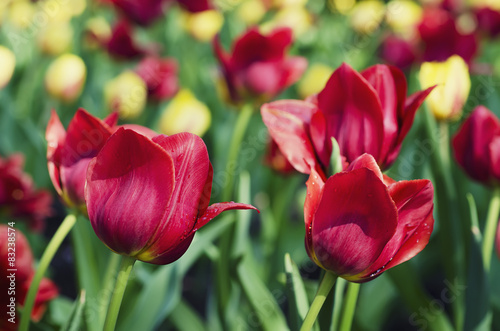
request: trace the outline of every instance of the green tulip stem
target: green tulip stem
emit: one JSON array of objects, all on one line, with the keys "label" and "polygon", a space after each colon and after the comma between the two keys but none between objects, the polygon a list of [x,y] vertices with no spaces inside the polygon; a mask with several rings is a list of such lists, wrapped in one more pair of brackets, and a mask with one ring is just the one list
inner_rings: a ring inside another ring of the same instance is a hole
[{"label": "green tulip stem", "polygon": [[360,284],[356,283],[349,282],[347,287],[347,291],[345,301],[345,303],[342,315],[341,322],[339,330],[342,331],[350,331],[351,329],[353,319],[357,301],[359,292]]},{"label": "green tulip stem", "polygon": [[490,201],[484,233],[484,237],[483,241],[482,252],[485,270],[488,272],[490,269],[491,261],[491,257],[493,249],[496,230],[499,218],[500,206],[500,188],[498,187],[493,190],[493,195]]},{"label": "green tulip stem", "polygon": [[75,214],[72,213],[67,215],[50,241],[45,250],[42,256],[37,269],[32,279],[26,298],[19,329],[21,331],[27,331],[29,326],[30,318],[40,283],[44,275],[54,256],[61,244],[75,224],[77,219]]},{"label": "green tulip stem", "polygon": [[336,281],[337,276],[332,273],[327,271],[324,276],[319,286],[318,290],[314,299],[305,318],[301,327],[300,331],[310,331],[313,327],[319,313],[328,295]]},{"label": "green tulip stem", "polygon": [[127,256],[123,256],[113,292],[108,308],[103,331],[111,331],[115,330],[115,328],[120,308],[124,293],[127,286],[128,280],[134,264],[136,260]]},{"label": "green tulip stem", "polygon": [[115,286],[116,280],[116,275],[120,262],[121,256],[112,252],[109,258],[103,284],[104,286],[100,293],[101,300],[102,304],[100,305],[99,314],[99,325],[101,328],[104,323],[106,315],[106,308],[108,307],[110,298],[112,292],[112,288]]}]

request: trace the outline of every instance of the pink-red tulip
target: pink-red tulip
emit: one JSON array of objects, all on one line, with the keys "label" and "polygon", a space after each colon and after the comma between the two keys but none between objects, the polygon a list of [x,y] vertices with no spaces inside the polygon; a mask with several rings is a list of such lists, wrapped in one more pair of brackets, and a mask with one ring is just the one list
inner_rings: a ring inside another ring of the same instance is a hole
[{"label": "pink-red tulip", "polygon": [[[116,125],[118,118],[117,113],[114,113],[105,119],[101,120],[93,116],[80,107],[77,111],[70,123],[66,132],[57,114],[53,111],[46,130],[46,139],[48,143],[47,155],[49,175],[56,190],[67,206],[79,208],[83,212],[85,212],[85,207],[84,190],[87,167],[92,158],[96,156],[107,140],[118,127]],[[126,127],[133,129],[141,133],[151,137],[156,135],[152,130],[136,125],[127,125]]]},{"label": "pink-red tulip", "polygon": [[221,65],[230,97],[233,102],[238,102],[248,98],[261,98],[268,100],[298,80],[307,67],[307,59],[300,57],[289,57],[286,53],[292,42],[292,30],[288,28],[277,28],[267,35],[262,35],[257,28],[251,28],[236,41],[230,54],[226,53],[223,49],[217,37],[214,41],[215,53]]},{"label": "pink-red tulip", "polygon": [[336,275],[352,282],[365,282],[373,279],[385,271],[410,259],[420,252],[428,243],[433,227],[433,186],[429,180],[417,180],[396,182],[382,174],[374,158],[368,154],[364,154],[351,163],[346,171],[333,175],[325,181],[313,168],[307,183],[307,194],[304,210],[306,232],[305,245],[311,259],[322,268],[330,271]]},{"label": "pink-red tulip", "polygon": [[186,10],[192,13],[196,13],[208,10],[213,9],[213,5],[210,3],[213,1],[207,0],[177,0],[178,3]]},{"label": "pink-red tulip", "polygon": [[149,25],[159,18],[164,14],[163,10],[166,0],[106,0],[113,4],[117,8],[130,20],[140,25],[146,26]]},{"label": "pink-red tulip", "polygon": [[188,133],[182,133],[170,136],[160,135],[151,139],[127,129],[119,129],[107,142],[97,156],[91,162],[88,168],[85,193],[89,218],[98,237],[113,251],[146,262],[156,264],[168,264],[182,256],[189,246],[196,231],[222,212],[231,209],[256,209],[250,205],[231,202],[216,203],[209,206],[212,184],[213,171],[204,142],[198,136]]},{"label": "pink-red tulip", "polygon": [[500,11],[488,7],[484,7],[476,10],[475,12],[477,19],[478,26],[479,30],[484,32],[490,36],[495,37],[500,34]]},{"label": "pink-red tulip", "polygon": [[401,69],[405,69],[409,67],[416,61],[417,57],[415,46],[412,42],[396,36],[390,36],[386,37],[381,46],[380,53],[381,58],[384,59],[386,63],[393,65]]},{"label": "pink-red tulip", "polygon": [[173,97],[177,92],[179,88],[177,75],[178,69],[178,65],[176,60],[172,58],[145,57],[138,65],[136,69],[137,74],[145,81],[150,96],[157,100],[164,100]]},{"label": "pink-red tulip", "polygon": [[[8,229],[8,225],[0,224],[0,262],[0,287],[5,291],[0,297],[0,301],[3,311],[0,317],[0,330],[4,331],[17,330],[19,319],[15,312],[16,306],[23,306],[28,291],[35,272],[33,265],[34,261],[32,252],[26,237],[15,227],[15,237],[8,233],[14,233],[14,231]],[[38,321],[43,317],[47,302],[58,296],[58,289],[49,279],[45,278],[41,281],[34,305],[31,316],[34,321]],[[8,295],[8,290],[12,279],[7,277],[12,273],[8,269],[16,269],[15,274],[15,294]],[[11,298],[15,298],[14,305],[14,316],[15,323],[10,323],[7,319],[11,318],[10,311]],[[9,265],[9,258],[14,250],[8,248],[15,248],[15,253],[14,266]],[[15,247],[8,244],[14,242],[8,238],[15,238],[15,243]]]},{"label": "pink-red tulip", "polygon": [[455,157],[458,163],[471,178],[485,184],[493,184],[498,185],[500,182],[500,120],[489,110],[483,106],[477,106],[465,121],[453,139],[452,144]]},{"label": "pink-red tulip", "polygon": [[24,157],[19,154],[15,154],[5,159],[0,158],[0,209],[6,212],[9,218],[19,219],[23,219],[27,221],[31,230],[38,231],[43,230],[45,217],[46,218],[52,214],[51,204],[52,200],[50,193],[44,190],[36,190],[31,177],[23,171]]},{"label": "pink-red tulip", "polygon": [[309,174],[311,166],[318,165],[326,175],[332,149],[331,137],[335,138],[339,145],[341,155],[345,157],[348,163],[365,153],[373,155],[379,165],[385,169],[393,163],[399,153],[402,142],[412,125],[416,111],[433,87],[406,97],[407,90],[406,81],[403,73],[395,67],[384,65],[375,65],[359,73],[346,64],[342,64],[332,75],[324,88],[317,96],[306,101],[292,100],[282,100],[263,105],[261,111],[263,120],[269,130],[271,136],[297,171]]},{"label": "pink-red tulip", "polygon": [[114,25],[110,38],[104,42],[104,44],[109,54],[119,59],[133,59],[141,56],[154,54],[157,50],[155,45],[150,45],[146,46],[138,45],[134,39],[132,27],[130,25],[126,20],[122,20]]}]

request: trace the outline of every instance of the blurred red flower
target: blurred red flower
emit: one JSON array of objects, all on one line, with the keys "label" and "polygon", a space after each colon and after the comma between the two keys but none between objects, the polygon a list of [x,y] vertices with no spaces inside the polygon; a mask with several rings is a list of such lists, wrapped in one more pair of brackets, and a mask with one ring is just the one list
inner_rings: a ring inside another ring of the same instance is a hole
[{"label": "blurred red flower", "polygon": [[137,74],[144,80],[147,86],[149,95],[157,100],[164,100],[173,97],[177,92],[179,88],[177,75],[178,71],[178,66],[177,61],[173,58],[145,57],[138,65],[136,69]]}]

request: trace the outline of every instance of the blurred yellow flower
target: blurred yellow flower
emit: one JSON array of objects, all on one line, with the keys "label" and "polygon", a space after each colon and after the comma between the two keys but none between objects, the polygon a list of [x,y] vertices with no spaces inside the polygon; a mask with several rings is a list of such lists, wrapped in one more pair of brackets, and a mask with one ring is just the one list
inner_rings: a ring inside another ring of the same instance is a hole
[{"label": "blurred yellow flower", "polygon": [[72,54],[63,54],[53,61],[50,65],[45,75],[45,86],[48,93],[53,97],[64,102],[70,103],[79,97],[82,91],[86,77],[86,67],[84,61],[76,55]]},{"label": "blurred yellow flower", "polygon": [[90,48],[94,49],[100,47],[101,43],[104,42],[110,38],[112,32],[111,28],[109,24],[105,18],[101,16],[97,16],[89,19],[86,23],[85,44]]},{"label": "blurred yellow flower", "polygon": [[45,29],[41,30],[38,36],[38,44],[42,52],[48,54],[53,55],[57,55],[61,54],[70,50],[73,38],[73,28],[69,22],[57,22],[55,23],[50,23]]},{"label": "blurred yellow flower", "polygon": [[308,0],[273,0],[273,6],[276,7],[282,8],[285,7],[293,7],[298,6],[303,7],[307,4]]},{"label": "blurred yellow flower", "polygon": [[170,135],[181,132],[189,132],[201,136],[207,131],[211,123],[211,112],[205,104],[196,99],[196,98],[190,90],[186,89],[181,89],[165,109],[160,119],[159,127],[159,131],[164,134]]},{"label": "blurred yellow flower", "polygon": [[320,92],[324,88],[326,83],[330,77],[333,72],[332,68],[326,65],[317,63],[311,65],[303,77],[299,82],[297,86],[298,92],[302,99],[307,97]]},{"label": "blurred yellow flower", "polygon": [[242,20],[246,25],[254,25],[258,23],[263,17],[266,13],[267,9],[262,0],[247,0],[240,5],[237,10],[237,14],[238,18]]},{"label": "blurred yellow flower", "polygon": [[468,0],[468,2],[472,7],[479,8],[488,7],[495,10],[500,10],[500,1],[496,0]]},{"label": "blurred yellow flower", "polygon": [[6,86],[12,77],[15,67],[16,63],[16,59],[14,53],[9,49],[1,45],[0,46],[0,89]]},{"label": "blurred yellow flower", "polygon": [[146,85],[142,78],[132,71],[126,71],[121,74],[106,84],[104,91],[106,105],[110,112],[117,111],[120,117],[130,119],[138,117],[143,111],[145,107],[147,99],[147,90]]},{"label": "blurred yellow flower", "polygon": [[387,4],[386,19],[389,26],[396,32],[404,36],[408,36],[414,33],[416,25],[421,22],[423,14],[423,10],[420,5],[412,1],[408,0],[392,0]]},{"label": "blurred yellow flower", "polygon": [[288,6],[290,7],[285,7],[279,10],[272,19],[271,21],[267,22],[261,26],[261,30],[267,33],[278,27],[282,27],[285,26],[291,28],[293,32],[295,37],[300,37],[304,33],[311,27],[312,23],[312,19],[311,15],[308,10],[304,7],[300,6]]},{"label": "blurred yellow flower", "polygon": [[421,65],[419,76],[421,87],[424,89],[437,84],[437,86],[426,99],[427,104],[437,120],[450,120],[457,119],[461,116],[462,108],[466,101],[470,90],[471,84],[468,67],[464,60],[459,55],[454,55],[443,62],[426,62]]},{"label": "blurred yellow flower", "polygon": [[8,14],[8,18],[12,25],[20,29],[28,28],[32,23],[34,16],[37,11],[35,5],[28,0],[17,0],[12,2],[9,8]]},{"label": "blurred yellow flower", "polygon": [[186,28],[192,36],[201,41],[211,41],[214,37],[220,30],[223,24],[224,20],[223,15],[216,10],[209,10],[196,13],[186,13],[186,17],[185,24]]},{"label": "blurred yellow flower", "polygon": [[346,15],[354,6],[356,2],[356,0],[328,0],[329,5],[332,10],[335,10],[344,15]]},{"label": "blurred yellow flower", "polygon": [[383,2],[376,0],[365,0],[357,3],[348,14],[350,18],[350,22],[353,29],[359,33],[366,34],[370,34],[377,30],[384,18],[385,14],[385,6]]}]

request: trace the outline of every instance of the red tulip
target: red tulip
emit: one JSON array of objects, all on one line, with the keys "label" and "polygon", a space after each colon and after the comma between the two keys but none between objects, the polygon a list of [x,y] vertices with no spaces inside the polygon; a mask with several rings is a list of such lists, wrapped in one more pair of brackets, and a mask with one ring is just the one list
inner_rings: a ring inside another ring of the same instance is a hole
[{"label": "red tulip", "polygon": [[0,209],[6,211],[9,218],[16,218],[25,219],[28,223],[31,230],[40,231],[44,228],[44,219],[52,214],[51,204],[52,200],[50,193],[44,190],[36,190],[31,177],[23,171],[24,158],[20,154],[16,154],[4,159],[0,158]]},{"label": "red tulip", "polygon": [[496,184],[500,183],[500,121],[493,113],[483,106],[477,106],[465,121],[453,139],[452,142],[455,158],[459,164],[470,177],[484,184]]},{"label": "red tulip", "polygon": [[492,37],[497,37],[500,33],[500,11],[498,11],[488,7],[484,7],[476,10],[475,14],[476,14],[478,26],[479,30],[483,31]]},{"label": "red tulip", "polygon": [[416,51],[415,47],[412,42],[406,40],[402,38],[395,36],[388,36],[383,42],[381,46],[380,54],[381,58],[385,60],[388,64],[392,64],[401,69],[405,69],[410,67],[416,60]]},{"label": "red tulip", "polygon": [[364,154],[351,163],[346,171],[333,175],[324,182],[321,176],[313,168],[307,183],[307,194],[304,210],[306,233],[305,243],[307,251],[311,259],[322,268],[350,281],[359,283],[368,281],[378,277],[381,273],[410,259],[420,252],[428,243],[433,227],[433,186],[429,180],[395,181],[383,175],[372,156],[368,154]]},{"label": "red tulip", "polygon": [[156,46],[152,45],[148,46],[141,46],[137,45],[133,37],[133,33],[132,28],[126,20],[122,20],[115,24],[113,28],[111,36],[105,43],[108,53],[113,56],[120,59],[131,59],[146,55],[151,55],[156,53]]},{"label": "red tulip", "polygon": [[138,65],[136,69],[137,74],[144,80],[147,86],[149,95],[158,100],[168,99],[174,96],[177,92],[179,88],[177,75],[178,69],[177,61],[174,59],[166,58],[162,59],[155,57],[145,57]]},{"label": "red tulip", "polygon": [[[15,299],[14,304],[19,306],[23,305],[33,277],[35,272],[33,266],[34,262],[32,252],[26,237],[21,233],[19,229],[15,228],[15,232],[9,230],[7,225],[0,224],[0,236],[1,240],[0,251],[0,287],[5,291],[0,297],[0,303],[4,311],[0,318],[0,330],[17,330],[19,321],[18,313],[15,314],[14,324],[7,320],[12,317],[8,313],[10,310],[11,298]],[[42,318],[47,302],[58,296],[58,291],[55,285],[49,279],[45,278],[41,281],[31,316],[33,320],[38,321]],[[7,245],[10,243],[9,238],[14,238],[10,233],[15,233],[15,258],[14,266],[9,265],[9,252],[12,253],[11,246]],[[15,294],[10,295],[8,291],[11,281],[9,269],[16,269],[15,274]]]},{"label": "red tulip", "polygon": [[159,18],[164,14],[163,8],[165,4],[165,0],[107,0],[111,3],[117,8],[130,20],[138,24],[145,26],[149,25]]},{"label": "red tulip", "polygon": [[377,65],[370,67],[361,73],[356,72],[348,64],[342,64],[332,75],[324,88],[316,98],[311,98],[307,101],[289,100],[282,100],[263,105],[261,109],[263,120],[281,150],[297,171],[309,174],[311,165],[317,165],[326,173],[332,149],[331,138],[335,138],[339,145],[341,153],[349,163],[366,152],[373,155],[381,167],[385,169],[393,163],[399,153],[402,142],[412,125],[416,111],[432,88],[415,93],[407,98],[406,80],[403,73],[395,67],[384,65]]},{"label": "red tulip", "polygon": [[227,54],[223,49],[218,39],[214,40],[215,53],[221,64],[229,94],[233,102],[237,102],[243,99],[260,97],[270,99],[295,82],[300,78],[307,66],[306,58],[286,56],[286,52],[292,41],[292,31],[289,27],[276,29],[267,36],[260,34],[257,28],[253,28],[248,31],[235,42],[231,54]]},{"label": "red tulip", "polygon": [[[85,206],[84,191],[87,167],[91,159],[96,156],[107,140],[118,127],[116,124],[118,117],[115,112],[103,121],[97,118],[80,108],[77,111],[70,123],[66,133],[55,111],[53,111],[46,130],[46,138],[48,142],[47,155],[49,175],[56,190],[68,207],[76,207],[85,212],[86,208]],[[127,125],[127,127],[150,137],[157,135],[152,130],[136,125]]]},{"label": "red tulip", "polygon": [[108,141],[96,157],[90,163],[87,174],[86,196],[89,219],[98,237],[113,251],[146,262],[157,264],[168,264],[182,256],[192,241],[195,232],[223,211],[231,209],[256,209],[251,205],[229,202],[217,203],[209,206],[212,183],[213,172],[205,144],[198,136],[188,133],[182,133],[170,136],[161,135],[151,139],[130,130],[119,129]]},{"label": "red tulip", "polygon": [[192,13],[196,13],[208,10],[213,9],[213,7],[210,0],[177,0],[178,3],[186,10]]}]

